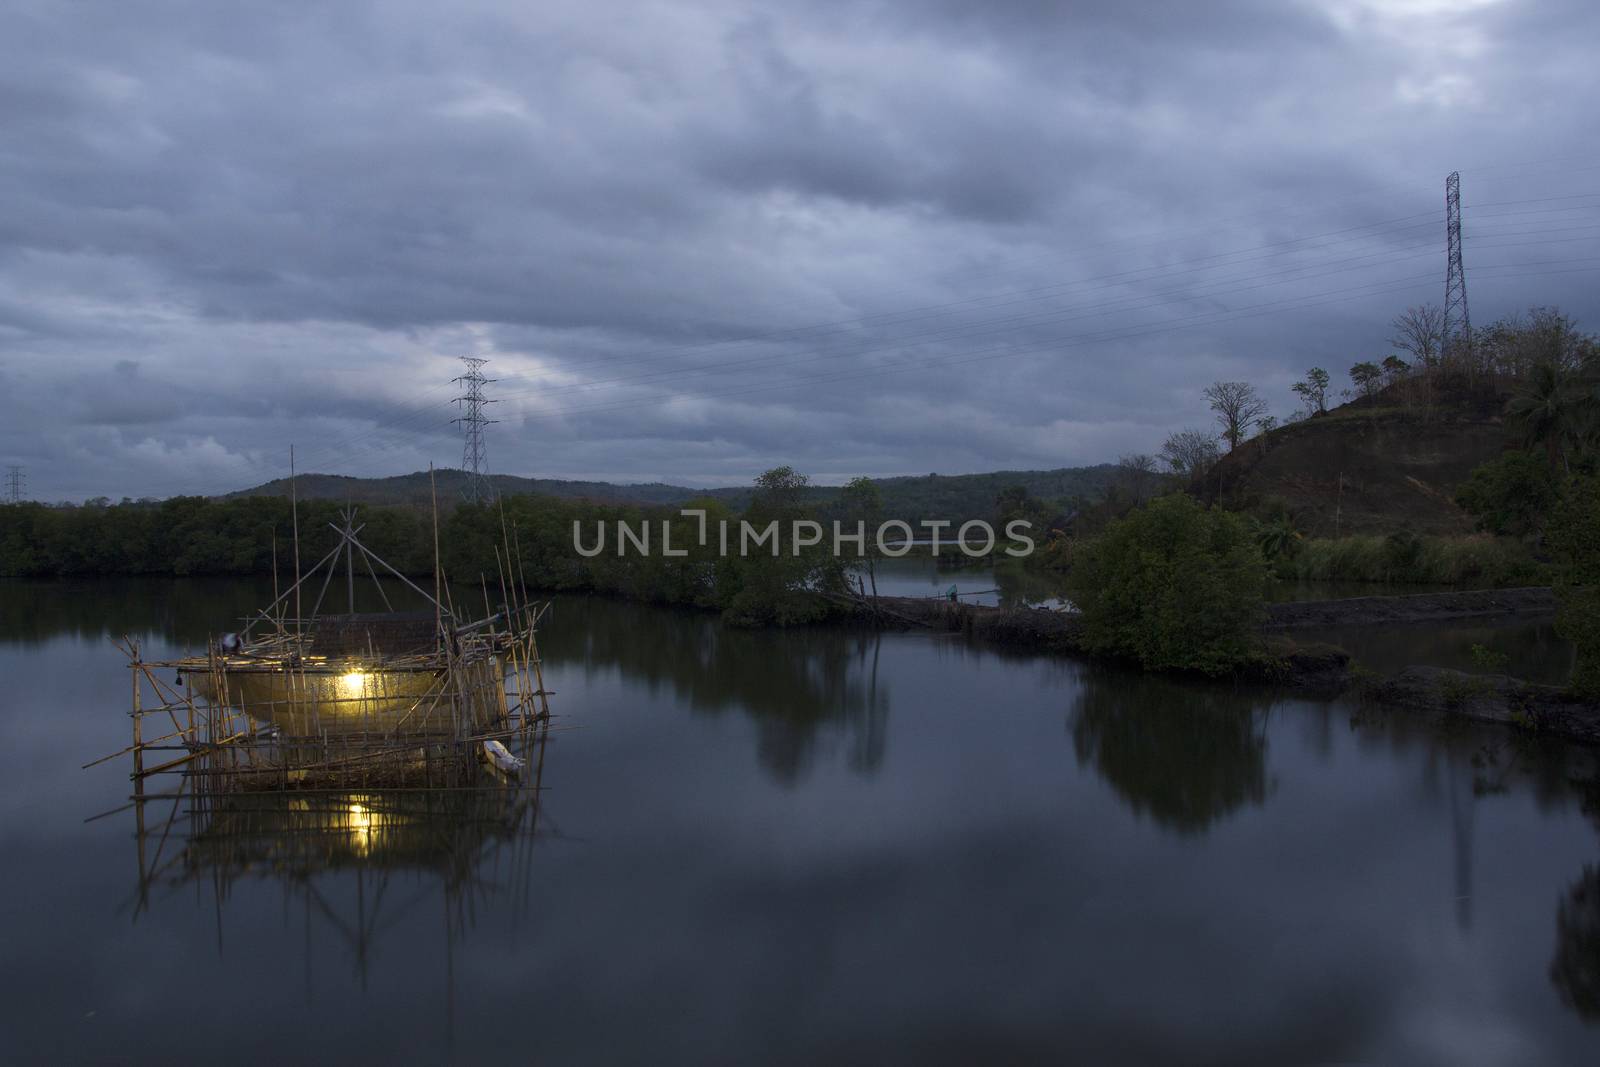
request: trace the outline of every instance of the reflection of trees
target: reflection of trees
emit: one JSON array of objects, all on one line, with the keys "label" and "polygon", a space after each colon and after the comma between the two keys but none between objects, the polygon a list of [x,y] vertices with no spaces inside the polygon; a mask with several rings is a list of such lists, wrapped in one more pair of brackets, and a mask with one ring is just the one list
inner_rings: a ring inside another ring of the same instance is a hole
[{"label": "reflection of trees", "polygon": [[[1587,1021],[1600,1021],[1600,867],[1587,865],[1559,903],[1556,919],[1556,948],[1548,973],[1563,1002]],[[1574,782],[1580,794],[1582,812],[1595,826],[1600,827],[1600,774],[1591,774],[1587,779]]]},{"label": "reflection of trees", "polygon": [[122,634],[155,635],[177,644],[201,644],[219,632],[237,628],[237,620],[272,600],[270,579],[162,578],[98,578],[7,581],[6,596],[0,598],[0,638],[21,643],[38,642],[65,634],[91,639],[108,638]]},{"label": "reflection of trees", "polygon": [[595,599],[561,601],[551,624],[540,636],[547,670],[616,668],[626,678],[654,689],[667,686],[678,701],[703,714],[720,714],[733,708],[746,712],[756,723],[758,759],[778,780],[792,784],[804,774],[823,730],[844,734],[852,767],[870,774],[883,760],[889,694],[877,675],[879,634],[823,628],[798,628],[780,632],[741,630],[723,625],[715,616],[677,611],[654,613],[650,608]]},{"label": "reflection of trees", "polygon": [[1000,605],[1009,608],[1017,608],[1053,600],[1066,600],[1064,585],[1059,575],[1038,572],[1025,566],[1022,560],[1001,556],[996,558],[993,571]]},{"label": "reflection of trees", "polygon": [[1550,966],[1550,976],[1564,1003],[1586,1020],[1600,1020],[1600,867],[1586,866],[1583,873],[1560,902],[1556,918],[1557,938],[1555,954]]},{"label": "reflection of trees", "polygon": [[[21,643],[36,643],[67,634],[88,639],[108,639],[126,634],[159,638],[175,645],[201,646],[222,632],[238,629],[242,622],[274,600],[272,578],[254,575],[245,577],[94,577],[47,580],[6,580],[5,596],[0,598],[0,639]],[[357,581],[356,589],[357,610],[387,610],[371,581]],[[415,605],[415,598],[395,580],[385,579],[384,586],[397,609]],[[471,605],[482,603],[478,587],[455,587],[456,602]],[[289,586],[288,564],[285,560],[279,587]]]},{"label": "reflection of trees", "polygon": [[1159,824],[1185,834],[1199,833],[1246,803],[1263,804],[1269,791],[1265,762],[1264,705],[1259,715],[1247,696],[1222,688],[1125,674],[1099,675],[1086,671],[1069,724],[1079,765],[1090,765],[1137,813],[1148,814]]}]

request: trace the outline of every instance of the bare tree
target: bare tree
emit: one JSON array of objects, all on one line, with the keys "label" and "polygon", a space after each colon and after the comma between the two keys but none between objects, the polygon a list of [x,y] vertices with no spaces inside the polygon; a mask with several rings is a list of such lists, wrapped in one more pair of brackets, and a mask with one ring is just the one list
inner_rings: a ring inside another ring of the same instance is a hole
[{"label": "bare tree", "polygon": [[1159,462],[1156,456],[1144,453],[1122,455],[1118,461],[1122,479],[1127,485],[1136,505],[1143,503],[1147,495],[1148,489],[1157,476]]},{"label": "bare tree", "polygon": [[1206,431],[1192,428],[1174,432],[1164,443],[1161,452],[1162,457],[1174,473],[1193,479],[1211,467],[1221,457],[1215,437]]},{"label": "bare tree", "polygon": [[1426,368],[1438,365],[1443,349],[1445,320],[1443,309],[1431,304],[1411,307],[1392,321],[1391,328],[1394,332],[1390,342],[1392,346],[1413,356],[1412,362]]},{"label": "bare tree", "polygon": [[1267,412],[1267,404],[1257,393],[1253,386],[1245,382],[1216,382],[1204,390],[1204,394],[1216,416],[1216,420],[1222,427],[1222,437],[1228,441],[1230,451],[1236,448],[1251,424]]}]

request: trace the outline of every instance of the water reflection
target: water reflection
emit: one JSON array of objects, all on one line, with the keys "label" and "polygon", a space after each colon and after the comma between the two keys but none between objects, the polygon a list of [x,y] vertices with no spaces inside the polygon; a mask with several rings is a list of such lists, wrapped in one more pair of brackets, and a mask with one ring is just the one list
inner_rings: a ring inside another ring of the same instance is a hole
[{"label": "water reflection", "polygon": [[662,625],[641,624],[641,616],[652,610],[600,598],[574,598],[559,601],[542,644],[549,671],[581,669],[587,675],[610,668],[654,691],[664,689],[696,715],[721,715],[734,710],[748,715],[756,725],[758,762],[779,782],[792,785],[805,777],[823,731],[840,732],[846,740],[851,768],[869,776],[880,767],[885,754],[890,688],[879,674],[883,634],[867,630],[797,629],[780,632],[742,630],[726,626],[713,613],[661,612]]},{"label": "water reflection", "polygon": [[1134,811],[1179,834],[1200,834],[1244,805],[1263,805],[1272,790],[1266,767],[1266,715],[1271,701],[1224,687],[1121,675],[1084,678],[1068,723],[1079,765],[1093,768]]},{"label": "water reflection", "polygon": [[1583,873],[1559,903],[1556,918],[1557,942],[1555,954],[1550,967],[1550,976],[1564,1004],[1589,1023],[1600,1023],[1600,867],[1585,866]]},{"label": "water reflection", "polygon": [[[725,630],[714,616],[576,597],[558,602],[543,645],[559,718],[548,803],[532,813],[499,790],[416,798],[377,790],[148,804],[141,868],[159,873],[136,898],[129,812],[84,824],[81,817],[125,800],[122,775],[79,765],[124,743],[127,673],[106,645],[70,634],[208,632],[246,596],[184,597],[185,622],[155,588],[145,626],[122,610],[126,588],[108,582],[101,604],[24,603],[7,624],[29,629],[34,607],[69,626],[49,648],[0,646],[0,672],[16,678],[0,728],[14,801],[2,824],[17,875],[5,887],[13,977],[1,1026],[24,1062],[80,1062],[156,1056],[149,1006],[196,1004],[214,989],[249,1007],[247,1059],[488,1060],[527,1032],[528,1055],[564,1062],[964,1061],[979,1057],[1097,1062],[1591,1062],[1600,869],[1593,829],[1574,812],[1572,783],[1590,771],[1572,752],[1527,755],[1502,732],[1455,730],[1392,714],[1350,726],[1353,704],[1283,700],[1221,686],[1145,679],[1070,661],[1003,654],[953,638],[831,630],[760,634]],[[197,1010],[183,1020],[193,1047],[237,1047],[238,1013]],[[1473,903],[1470,929],[1457,926],[1462,898]]]},{"label": "water reflection", "polygon": [[[1556,945],[1548,974],[1563,1003],[1588,1023],[1600,1025],[1600,866],[1586,864],[1581,874],[1559,901],[1556,916]],[[1600,831],[1600,770],[1576,784],[1582,796],[1582,811],[1594,827]]]},{"label": "water reflection", "polygon": [[877,564],[876,586],[881,595],[908,597],[944,597],[954,588],[962,602],[1017,607],[1039,604],[1056,605],[1063,602],[1062,579],[1057,575],[1028,568],[1019,560],[1006,557],[974,560],[946,547],[937,558],[925,550],[900,558],[880,560]]},{"label": "water reflection", "polygon": [[[1487,670],[1507,673],[1535,683],[1564,685],[1570,676],[1574,647],[1556,633],[1553,622],[1547,619],[1511,619],[1459,621],[1445,624],[1423,623],[1376,626],[1353,626],[1297,629],[1291,633],[1297,642],[1326,642],[1346,649],[1362,667],[1380,674],[1393,673],[1411,665],[1422,664],[1482,673]],[[1486,660],[1475,649],[1486,650],[1491,660]]]},{"label": "water reflection", "polygon": [[129,633],[159,638],[176,645],[201,645],[239,619],[246,618],[272,599],[271,579],[255,578],[188,578],[62,579],[56,580],[0,579],[0,639],[25,645],[38,644],[66,635],[90,639],[107,639]]},{"label": "water reflection", "polygon": [[[225,956],[224,916],[235,893],[245,883],[273,882],[282,889],[287,917],[289,899],[298,897],[302,906],[308,996],[312,981],[312,944],[334,943],[344,950],[364,990],[379,937],[397,926],[436,886],[444,900],[447,932],[453,939],[496,899],[516,916],[528,905],[535,841],[538,837],[547,730],[532,742],[528,780],[514,783],[485,770],[475,783],[462,788],[211,792],[199,776],[189,779],[163,813],[160,800],[133,804],[138,872],[135,919],[185,897],[173,892],[188,886],[211,893],[218,953]],[[401,900],[396,879],[422,884],[425,891]],[[445,1008],[453,1013],[453,987]]]}]

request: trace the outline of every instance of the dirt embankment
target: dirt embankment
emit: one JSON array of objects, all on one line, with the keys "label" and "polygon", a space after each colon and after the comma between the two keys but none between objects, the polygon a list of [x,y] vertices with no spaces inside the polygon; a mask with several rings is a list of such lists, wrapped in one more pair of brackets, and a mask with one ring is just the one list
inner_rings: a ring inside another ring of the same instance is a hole
[{"label": "dirt embankment", "polygon": [[[1349,689],[1356,680],[1348,652],[1329,645],[1296,643],[1283,633],[1297,627],[1378,626],[1515,616],[1534,618],[1551,616],[1557,604],[1550,588],[1451,592],[1270,605],[1263,630],[1277,666],[1265,670],[1259,680],[1330,693]],[[1504,676],[1477,675],[1417,665],[1375,684],[1363,683],[1363,698],[1390,709],[1447,720],[1453,718],[1513,727],[1543,737],[1600,745],[1600,704],[1581,701],[1552,686],[1535,685]],[[937,632],[961,632],[997,645],[1035,652],[1081,653],[1081,618],[1074,613],[1039,609],[1007,609],[934,599],[884,597],[876,601],[840,599],[857,618],[891,628],[924,628]]]},{"label": "dirt embankment", "polygon": [[1455,494],[1474,468],[1498,456],[1506,445],[1501,396],[1421,399],[1395,387],[1378,396],[1359,400],[1247,441],[1217,463],[1192,490],[1204,500],[1245,508],[1271,499],[1285,503],[1306,535],[1318,537],[1358,534],[1388,534],[1397,530],[1436,535],[1468,534],[1473,530],[1473,520],[1454,503]]},{"label": "dirt embankment", "polygon": [[1269,605],[1265,628],[1276,629],[1440,622],[1459,620],[1517,616],[1537,618],[1554,616],[1557,604],[1553,591],[1548,586],[1509,589],[1464,591],[1393,596],[1363,597],[1324,601],[1285,602]]},{"label": "dirt embankment", "polygon": [[[1262,629],[1269,632],[1300,628],[1442,622],[1458,620],[1513,617],[1544,618],[1555,614],[1556,598],[1548,586],[1511,589],[1460,591],[1319,601],[1286,602],[1268,605]],[[839,598],[852,615],[894,628],[923,627],[940,631],[964,631],[1005,643],[1031,645],[1042,650],[1073,651],[1082,626],[1079,616],[1071,612],[1030,608],[1010,609],[930,598],[879,597],[877,601]]]},{"label": "dirt embankment", "polygon": [[1413,666],[1373,687],[1366,696],[1382,706],[1439,717],[1515,727],[1535,736],[1555,738],[1592,745],[1600,744],[1600,705],[1580,699],[1556,687],[1530,684],[1504,675],[1479,675],[1432,667]]}]

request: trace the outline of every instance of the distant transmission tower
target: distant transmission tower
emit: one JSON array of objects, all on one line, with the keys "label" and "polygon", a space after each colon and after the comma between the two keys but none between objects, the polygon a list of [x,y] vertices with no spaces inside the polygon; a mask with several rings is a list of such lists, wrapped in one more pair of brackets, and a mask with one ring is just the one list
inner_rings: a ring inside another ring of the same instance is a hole
[{"label": "distant transmission tower", "polygon": [[1442,354],[1447,358],[1453,354],[1456,347],[1469,348],[1471,343],[1471,332],[1462,251],[1460,188],[1460,172],[1452,172],[1445,182],[1447,215],[1447,273],[1445,294]]},{"label": "distant transmission tower", "polygon": [[474,357],[460,357],[467,368],[466,373],[452,380],[464,386],[465,395],[454,398],[456,403],[464,405],[460,416],[452,421],[461,425],[464,433],[462,468],[466,475],[463,496],[470,503],[488,503],[494,499],[493,489],[488,479],[486,450],[484,442],[484,428],[498,420],[488,419],[483,412],[484,405],[494,402],[483,395],[484,387],[496,380],[486,378],[481,371],[488,360]]},{"label": "distant transmission tower", "polygon": [[11,465],[7,467],[6,484],[6,503],[15,505],[22,502],[25,483],[25,477],[24,468],[18,465]]}]

